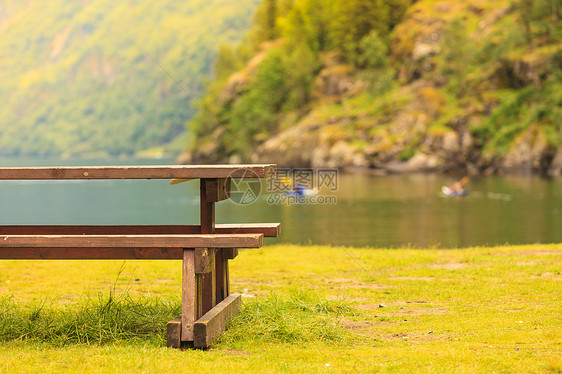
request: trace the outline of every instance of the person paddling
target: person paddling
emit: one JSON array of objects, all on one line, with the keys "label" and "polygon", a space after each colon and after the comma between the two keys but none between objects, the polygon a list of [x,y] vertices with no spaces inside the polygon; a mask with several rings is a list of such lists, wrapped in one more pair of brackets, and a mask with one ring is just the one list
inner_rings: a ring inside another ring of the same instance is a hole
[{"label": "person paddling", "polygon": [[465,187],[469,180],[468,177],[463,177],[461,180],[457,181],[450,186],[443,186],[442,188],[442,192],[447,196],[463,196],[467,194]]},{"label": "person paddling", "polygon": [[463,177],[461,180],[457,181],[451,186],[449,188],[451,192],[452,195],[456,195],[458,196],[467,194],[467,192],[464,186],[468,183],[468,177]]}]

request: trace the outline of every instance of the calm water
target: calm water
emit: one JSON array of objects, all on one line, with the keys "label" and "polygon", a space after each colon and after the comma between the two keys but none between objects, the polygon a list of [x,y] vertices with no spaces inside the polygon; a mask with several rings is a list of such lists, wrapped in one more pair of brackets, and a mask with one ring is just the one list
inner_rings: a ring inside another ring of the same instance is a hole
[{"label": "calm water", "polygon": [[[440,192],[441,186],[452,183],[452,177],[437,175],[418,175],[378,177],[361,175],[339,175],[337,192],[323,191],[324,195],[333,195],[338,201],[334,204],[273,205],[268,203],[265,192],[254,204],[240,206],[228,201],[217,204],[217,222],[282,222],[282,237],[268,242],[312,243],[357,246],[394,247],[404,246],[423,247],[433,246],[448,247],[502,244],[544,243],[562,242],[562,180],[546,180],[535,177],[474,177],[469,184],[469,195],[462,198],[444,198]],[[0,224],[177,224],[198,223],[198,181],[193,181],[171,186],[165,180],[135,181],[104,180],[100,181],[0,181]],[[0,160],[0,166],[73,165],[68,161]],[[98,161],[77,161],[79,165],[154,164],[172,163],[172,160]]]}]

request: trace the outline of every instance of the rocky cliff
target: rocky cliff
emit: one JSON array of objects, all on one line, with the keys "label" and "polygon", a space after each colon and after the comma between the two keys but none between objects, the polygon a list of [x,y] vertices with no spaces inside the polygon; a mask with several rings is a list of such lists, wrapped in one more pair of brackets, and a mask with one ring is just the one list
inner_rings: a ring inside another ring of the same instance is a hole
[{"label": "rocky cliff", "polygon": [[[245,67],[231,75],[219,89],[219,103],[223,108],[216,117],[226,119],[207,128],[208,135],[192,146],[181,158],[181,162],[222,162],[235,161],[274,162],[282,166],[364,168],[380,173],[463,170],[469,173],[502,173],[514,171],[534,171],[556,175],[562,175],[562,74],[562,44],[556,36],[560,34],[557,12],[527,20],[518,1],[422,1],[411,5],[388,37],[387,65],[373,69],[350,63],[338,49],[319,51],[310,81],[310,93],[302,106],[288,110],[279,109],[272,120],[276,124],[266,137],[255,136],[241,148],[229,147],[229,138],[236,138],[239,132],[231,127],[228,116],[221,115],[251,90],[268,55],[288,43],[285,38],[263,43]],[[268,94],[280,95],[278,90]],[[289,70],[285,79],[291,79]]]}]

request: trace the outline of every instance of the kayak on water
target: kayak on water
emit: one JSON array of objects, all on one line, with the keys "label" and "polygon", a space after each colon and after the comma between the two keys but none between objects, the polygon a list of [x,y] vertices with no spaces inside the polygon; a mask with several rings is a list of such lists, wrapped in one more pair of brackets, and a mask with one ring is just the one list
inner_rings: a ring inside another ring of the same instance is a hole
[{"label": "kayak on water", "polygon": [[305,186],[299,184],[293,190],[285,191],[286,195],[291,196],[304,197],[313,196],[319,193],[317,189],[312,189]]},{"label": "kayak on water", "polygon": [[441,190],[444,195],[447,196],[463,196],[467,195],[467,190],[466,192],[465,186],[468,182],[469,181],[468,177],[463,177],[462,179],[454,183],[450,186],[442,186]]},{"label": "kayak on water", "polygon": [[442,186],[441,190],[444,195],[447,196],[466,196],[468,192],[466,191],[468,190],[464,189],[461,191],[445,186]]}]

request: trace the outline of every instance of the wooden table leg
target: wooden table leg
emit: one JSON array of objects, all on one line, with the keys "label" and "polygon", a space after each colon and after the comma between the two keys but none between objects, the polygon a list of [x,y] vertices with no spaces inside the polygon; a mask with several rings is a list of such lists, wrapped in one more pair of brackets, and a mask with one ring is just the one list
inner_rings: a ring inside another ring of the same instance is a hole
[{"label": "wooden table leg", "polygon": [[202,310],[203,315],[213,308],[216,304],[215,292],[216,288],[215,284],[216,280],[215,264],[216,260],[216,254],[217,250],[212,248],[197,248],[195,251],[195,262],[197,282],[200,287],[198,287],[199,294],[197,298],[201,300]]},{"label": "wooden table leg", "polygon": [[[230,294],[229,279],[229,260],[234,259],[238,254],[238,248],[225,248],[224,249],[217,251],[217,255],[215,259],[216,266],[217,288],[216,294],[217,300],[216,302],[217,304],[228,297],[231,293]],[[218,254],[220,251],[220,257]]]},{"label": "wooden table leg", "polygon": [[235,259],[238,255],[238,248],[227,248],[223,250],[223,257],[225,269],[224,273],[225,275],[225,282],[226,294],[227,296],[231,294],[230,292],[229,279],[229,260]]},{"label": "wooden table leg", "polygon": [[216,285],[216,302],[217,304],[224,300],[228,295],[228,263],[223,254],[225,250],[219,249],[216,254],[215,261]]},{"label": "wooden table leg", "polygon": [[200,216],[201,234],[211,234],[215,233],[215,202],[207,194],[212,194],[213,180],[201,179],[200,192]]},{"label": "wooden table leg", "polygon": [[[215,233],[215,201],[217,201],[218,191],[218,179],[201,179],[200,184],[200,221],[202,234],[211,234]],[[202,309],[204,315],[216,305],[216,279],[215,262],[213,262],[207,271],[198,276],[201,286]],[[214,261],[216,254],[216,249],[206,249],[209,253],[212,251]]]},{"label": "wooden table leg", "polygon": [[193,341],[193,330],[194,322],[202,315],[201,304],[198,299],[197,284],[195,270],[195,249],[185,249],[183,257],[182,276],[182,304],[181,327],[181,341]]}]

